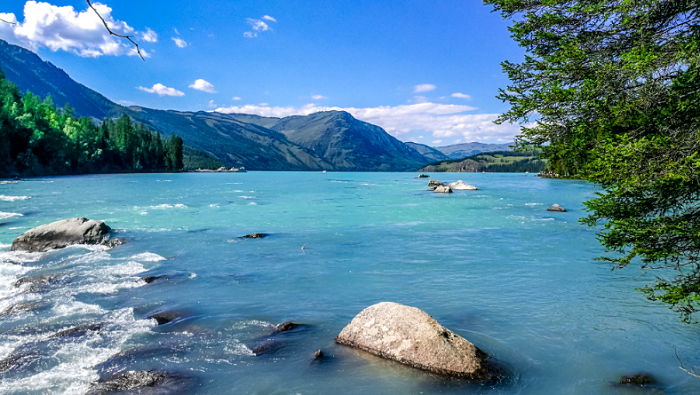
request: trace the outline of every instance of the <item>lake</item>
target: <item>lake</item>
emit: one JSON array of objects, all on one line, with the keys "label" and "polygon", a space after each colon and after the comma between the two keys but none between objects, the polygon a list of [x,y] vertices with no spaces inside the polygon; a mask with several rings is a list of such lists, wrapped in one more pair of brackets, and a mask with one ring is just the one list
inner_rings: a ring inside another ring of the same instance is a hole
[{"label": "lake", "polygon": [[[539,179],[531,174],[443,173],[432,177],[448,183],[460,179],[480,189],[439,195],[427,191],[427,179],[415,179],[413,173],[253,172],[241,173],[136,174],[40,178],[0,185],[0,312],[24,302],[34,308],[0,317],[0,360],[13,358],[17,365],[0,374],[0,394],[84,394],[98,378],[130,370],[174,371],[188,394],[607,394],[700,393],[700,380],[680,371],[675,349],[687,368],[700,364],[699,327],[681,323],[675,312],[648,300],[636,289],[654,280],[654,273],[644,273],[635,266],[613,271],[607,263],[593,260],[604,253],[593,230],[577,222],[585,213],[582,202],[595,196],[596,186],[582,181]],[[333,343],[335,337],[362,309],[385,300],[420,308],[448,328],[485,350],[508,373],[498,381],[484,384],[445,379]],[[75,246],[42,254],[9,252],[12,240],[27,229],[61,219],[80,216],[104,221],[129,242],[113,249]],[[640,372],[652,373],[662,390],[618,385],[619,376]],[[20,277],[41,274],[58,275],[39,289],[13,285]],[[74,336],[50,337],[62,329],[97,323],[101,329]],[[158,327],[148,316],[161,311],[177,311],[178,318]],[[294,330],[271,336],[274,325],[287,321],[305,324]],[[566,214],[545,211],[554,202],[569,210]],[[239,238],[255,231],[270,234],[264,239]],[[147,285],[137,277],[167,275]],[[254,356],[252,349],[266,343],[266,353]],[[324,359],[314,362],[313,355],[318,348],[325,353]]]}]

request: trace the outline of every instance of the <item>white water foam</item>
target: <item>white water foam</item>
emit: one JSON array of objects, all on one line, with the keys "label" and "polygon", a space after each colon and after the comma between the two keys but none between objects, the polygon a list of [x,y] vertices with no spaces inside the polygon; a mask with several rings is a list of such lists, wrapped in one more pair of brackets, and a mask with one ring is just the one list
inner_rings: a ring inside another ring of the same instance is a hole
[{"label": "white water foam", "polygon": [[141,253],[133,256],[129,258],[137,261],[154,262],[166,260],[166,258],[154,253],[146,252],[145,253]]},{"label": "white water foam", "polygon": [[239,196],[239,198],[248,199],[253,199],[256,197],[252,196]]},{"label": "white water foam", "polygon": [[161,209],[180,208],[185,208],[189,207],[183,204],[173,204],[175,205],[167,204],[160,204],[162,205],[150,206],[146,208],[153,209]]},{"label": "white water foam", "polygon": [[0,210],[0,219],[10,218],[13,217],[17,216],[21,217],[24,215],[17,213],[13,213],[1,212]]},{"label": "white water foam", "polygon": [[13,202],[19,200],[26,200],[31,198],[31,196],[12,196],[0,195],[0,200],[11,202]]}]

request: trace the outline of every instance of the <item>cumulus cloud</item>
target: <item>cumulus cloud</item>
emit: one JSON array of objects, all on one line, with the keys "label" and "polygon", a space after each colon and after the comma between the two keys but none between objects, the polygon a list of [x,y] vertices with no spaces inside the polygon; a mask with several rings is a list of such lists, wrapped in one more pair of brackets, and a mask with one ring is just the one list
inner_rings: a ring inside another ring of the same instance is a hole
[{"label": "cumulus cloud", "polygon": [[443,140],[439,140],[441,139],[432,141],[432,144],[438,144],[442,143]]},{"label": "cumulus cloud", "polygon": [[212,84],[202,79],[197,79],[193,84],[189,85],[189,88],[209,93],[216,93]]},{"label": "cumulus cloud", "polygon": [[150,93],[155,93],[161,96],[172,96],[177,97],[184,96],[184,93],[176,89],[167,87],[157,82],[152,88],[147,88],[139,86],[137,89]]},{"label": "cumulus cloud", "polygon": [[455,98],[459,98],[469,100],[471,99],[471,96],[467,95],[468,94],[458,93],[453,93],[451,96]]},{"label": "cumulus cloud", "polygon": [[246,18],[246,22],[251,26],[251,31],[244,32],[244,37],[251,38],[257,37],[259,32],[269,31],[272,30],[268,24],[262,20],[264,19],[273,22],[277,22],[275,19],[265,14],[261,19]]},{"label": "cumulus cloud", "polygon": [[147,28],[145,32],[141,32],[140,35],[141,39],[147,42],[157,42],[158,38],[158,35],[152,29],[148,28]]},{"label": "cumulus cloud", "polygon": [[319,106],[312,104],[307,104],[301,107],[270,107],[264,104],[235,106],[215,109],[223,113],[238,113],[255,114],[268,117],[283,117],[295,115],[308,115],[316,112],[334,110],[348,112],[358,119],[380,126],[393,136],[398,137],[403,134],[416,131],[423,131],[431,133],[433,138],[440,139],[455,137],[459,137],[467,141],[495,141],[512,142],[514,136],[519,133],[520,126],[516,124],[507,124],[497,125],[492,123],[500,114],[464,114],[476,108],[464,105],[444,104],[427,102],[423,103],[394,106],[385,106],[369,108],[349,108]]},{"label": "cumulus cloud", "polygon": [[172,37],[172,39],[179,48],[183,48],[187,46],[188,44],[182,39],[178,37]]},{"label": "cumulus cloud", "polygon": [[419,84],[414,87],[414,92],[417,93],[431,91],[437,88],[435,87],[437,86],[430,84]]},{"label": "cumulus cloud", "polygon": [[[8,13],[0,14],[1,19],[15,24],[0,23],[0,38],[36,51],[44,46],[54,52],[60,50],[73,53],[83,57],[99,57],[104,55],[117,56],[124,55],[137,56],[138,54],[134,46],[127,41],[110,35],[95,12],[89,8],[79,12],[71,6],[60,7],[45,2],[27,1],[24,7],[24,22],[19,22],[14,14]],[[111,16],[112,9],[104,4],[94,3],[94,7],[102,16],[114,33],[144,38],[146,36],[152,38],[150,28],[145,32],[137,32],[125,22],[116,20]],[[143,56],[148,57],[148,53],[142,50]]]},{"label": "cumulus cloud", "polygon": [[236,96],[232,98],[232,100],[237,101],[238,101],[242,100],[241,97]]},{"label": "cumulus cloud", "polygon": [[310,99],[317,100],[327,99],[328,98],[322,95],[314,95],[310,97],[312,98]]}]

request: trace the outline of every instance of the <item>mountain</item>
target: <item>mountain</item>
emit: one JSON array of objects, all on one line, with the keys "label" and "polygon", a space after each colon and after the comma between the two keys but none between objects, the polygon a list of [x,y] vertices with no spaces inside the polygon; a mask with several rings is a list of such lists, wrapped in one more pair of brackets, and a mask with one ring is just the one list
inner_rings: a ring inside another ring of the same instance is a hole
[{"label": "mountain", "polygon": [[436,149],[445,155],[450,159],[459,159],[485,152],[502,151],[509,151],[513,150],[509,146],[514,143],[500,144],[488,144],[476,142],[465,143],[439,147],[434,148]]},{"label": "mountain", "polygon": [[547,161],[539,159],[539,151],[533,152],[515,152],[510,151],[498,151],[479,154],[460,159],[432,163],[420,169],[419,172],[516,172],[522,173],[526,172],[537,173],[544,170]]},{"label": "mountain", "polygon": [[275,118],[244,114],[227,114],[212,112],[187,112],[159,110],[136,106],[130,107],[121,106],[70,78],[65,72],[28,50],[0,40],[0,68],[5,72],[7,79],[16,84],[23,93],[29,91],[42,97],[51,96],[58,107],[68,103],[75,109],[75,115],[92,117],[101,120],[107,117],[118,117],[124,114],[165,136],[176,134],[189,146],[201,151],[229,166],[242,166],[255,170],[349,170],[372,171],[407,171],[419,168],[432,160],[386,133],[382,128],[356,119],[347,113],[334,111],[302,116]]},{"label": "mountain", "polygon": [[441,161],[450,159],[451,158],[441,152],[437,149],[423,144],[412,142],[406,142],[406,146],[407,145],[415,150],[425,157],[433,161]]}]

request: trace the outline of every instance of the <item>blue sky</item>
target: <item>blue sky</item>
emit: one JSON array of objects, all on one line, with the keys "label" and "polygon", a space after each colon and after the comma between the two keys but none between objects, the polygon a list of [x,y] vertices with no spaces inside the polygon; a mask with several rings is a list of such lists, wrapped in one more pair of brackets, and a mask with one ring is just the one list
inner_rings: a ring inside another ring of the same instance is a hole
[{"label": "blue sky", "polygon": [[230,1],[210,0],[205,2],[175,0],[142,2],[107,0],[94,4],[117,31],[132,33],[148,55],[145,63],[133,54],[128,42],[107,36],[84,1],[52,0],[48,2],[4,1],[0,8],[0,18],[17,21],[17,25],[1,24],[0,38],[31,49],[64,70],[76,80],[123,104],[165,109],[256,113],[268,116],[303,114],[331,108],[348,110],[358,118],[380,125],[402,141],[416,141],[430,145],[445,145],[464,141],[510,142],[518,130],[518,125],[494,125],[491,121],[508,107],[495,98],[499,87],[506,87],[508,82],[499,65],[503,60],[520,61],[524,53],[509,37],[506,22],[477,0],[405,1]]}]

